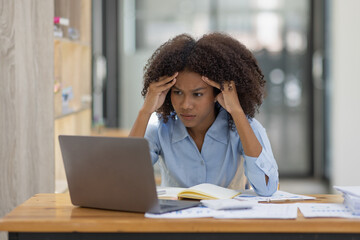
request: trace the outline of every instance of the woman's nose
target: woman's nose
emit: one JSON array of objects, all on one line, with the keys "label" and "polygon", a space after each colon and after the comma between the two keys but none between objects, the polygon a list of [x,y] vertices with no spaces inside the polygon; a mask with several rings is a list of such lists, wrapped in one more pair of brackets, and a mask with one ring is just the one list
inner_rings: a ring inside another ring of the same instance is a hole
[{"label": "woman's nose", "polygon": [[193,105],[191,98],[187,96],[184,96],[183,100],[181,104],[181,107],[184,109],[190,109],[194,106]]}]

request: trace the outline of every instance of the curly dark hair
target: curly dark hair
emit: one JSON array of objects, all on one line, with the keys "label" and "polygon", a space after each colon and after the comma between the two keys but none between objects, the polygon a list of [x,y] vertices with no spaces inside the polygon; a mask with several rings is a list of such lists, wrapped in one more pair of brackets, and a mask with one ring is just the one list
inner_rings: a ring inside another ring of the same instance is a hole
[{"label": "curly dark hair", "polygon": [[[142,94],[145,98],[150,83],[158,81],[161,76],[170,76],[177,72],[186,70],[197,73],[210,79],[220,84],[222,89],[224,82],[234,81],[241,106],[244,112],[248,118],[253,118],[255,114],[258,110],[264,98],[265,84],[264,76],[254,56],[245,46],[235,39],[228,35],[223,33],[211,33],[203,36],[197,41],[189,35],[183,34],[177,36],[163,44],[156,50],[148,61],[144,68],[144,84]],[[172,105],[170,97],[171,92],[170,90],[166,97],[164,104],[156,111],[159,117],[166,123],[170,116],[174,118],[176,114]],[[234,123],[229,113],[229,126],[233,129]],[[220,92],[214,88],[215,93]]]}]

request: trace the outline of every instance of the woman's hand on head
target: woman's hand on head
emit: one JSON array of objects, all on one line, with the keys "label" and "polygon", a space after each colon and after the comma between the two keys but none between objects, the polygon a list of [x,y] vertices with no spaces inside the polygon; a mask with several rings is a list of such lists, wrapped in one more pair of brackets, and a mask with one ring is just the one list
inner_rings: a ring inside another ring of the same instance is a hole
[{"label": "woman's hand on head", "polygon": [[221,91],[215,98],[218,103],[226,110],[231,114],[232,114],[238,111],[243,111],[239,100],[236,88],[235,83],[234,81],[229,81],[225,82],[222,90],[220,84],[216,82],[211,80],[204,76],[202,76],[202,80],[211,86],[216,88],[220,90]]},{"label": "woman's hand on head", "polygon": [[171,88],[176,82],[176,77],[179,73],[177,72],[171,76],[164,76],[159,78],[159,81],[150,83],[145,99],[144,104],[142,110],[147,112],[147,113],[151,114],[163,105],[164,102],[167,94]]}]

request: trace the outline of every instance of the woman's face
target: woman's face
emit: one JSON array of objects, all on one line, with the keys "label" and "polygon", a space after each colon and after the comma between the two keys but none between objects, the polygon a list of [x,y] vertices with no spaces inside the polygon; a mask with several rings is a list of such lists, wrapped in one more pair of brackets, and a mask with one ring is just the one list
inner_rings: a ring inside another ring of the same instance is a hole
[{"label": "woman's face", "polygon": [[176,78],[176,84],[172,87],[171,92],[171,100],[173,107],[176,111],[177,115],[186,127],[195,130],[207,130],[215,120],[215,108],[214,110],[215,101],[214,103],[215,98],[213,90],[213,87],[204,82],[201,78],[201,75],[193,72],[185,71],[181,71]]}]

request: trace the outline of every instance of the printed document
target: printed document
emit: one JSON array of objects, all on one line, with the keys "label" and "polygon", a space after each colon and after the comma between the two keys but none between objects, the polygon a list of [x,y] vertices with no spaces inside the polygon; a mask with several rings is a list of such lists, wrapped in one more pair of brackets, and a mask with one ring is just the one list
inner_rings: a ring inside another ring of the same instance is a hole
[{"label": "printed document", "polygon": [[297,208],[296,204],[258,204],[249,209],[235,210],[213,210],[209,208],[203,207],[197,207],[181,210],[176,211],[162,214],[156,214],[146,213],[144,217],[151,218],[173,218],[171,219],[180,218],[201,218],[206,217],[221,218],[244,219],[296,219],[297,215]]},{"label": "printed document", "polygon": [[213,217],[214,215],[215,210],[205,207],[195,207],[191,208],[180,210],[175,211],[161,214],[145,213],[145,217],[150,218],[168,218],[172,219],[183,218],[196,218]]},{"label": "printed document", "polygon": [[238,210],[222,211],[218,211],[214,217],[216,218],[220,218],[243,219],[297,219],[297,206],[294,204],[257,204],[250,209]]},{"label": "printed document", "polygon": [[348,207],[343,204],[327,203],[296,203],[304,217],[308,218],[321,217],[329,217],[350,218],[360,218],[360,216],[356,215],[354,215]]}]

